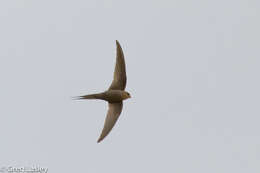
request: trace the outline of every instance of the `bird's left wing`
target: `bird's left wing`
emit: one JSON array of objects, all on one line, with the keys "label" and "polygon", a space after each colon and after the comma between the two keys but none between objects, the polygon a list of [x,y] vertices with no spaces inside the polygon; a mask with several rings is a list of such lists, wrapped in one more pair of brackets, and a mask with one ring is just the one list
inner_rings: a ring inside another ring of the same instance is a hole
[{"label": "bird's left wing", "polygon": [[115,124],[122,111],[123,105],[123,103],[121,102],[117,103],[108,103],[109,108],[107,114],[105,121],[105,123],[101,134],[97,142],[99,143],[101,141],[107,136]]},{"label": "bird's left wing", "polygon": [[117,48],[116,63],[114,71],[114,77],[112,83],[109,88],[109,90],[124,90],[126,86],[127,77],[126,76],[126,70],[124,56],[123,51],[118,41],[116,41]]}]

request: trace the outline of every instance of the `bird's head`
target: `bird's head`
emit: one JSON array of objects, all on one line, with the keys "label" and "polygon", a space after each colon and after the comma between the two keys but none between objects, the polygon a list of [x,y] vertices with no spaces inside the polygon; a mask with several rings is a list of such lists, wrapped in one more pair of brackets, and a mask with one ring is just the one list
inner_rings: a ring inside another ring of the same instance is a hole
[{"label": "bird's head", "polygon": [[131,96],[128,92],[126,92],[124,91],[123,94],[123,98],[124,100],[132,97]]}]

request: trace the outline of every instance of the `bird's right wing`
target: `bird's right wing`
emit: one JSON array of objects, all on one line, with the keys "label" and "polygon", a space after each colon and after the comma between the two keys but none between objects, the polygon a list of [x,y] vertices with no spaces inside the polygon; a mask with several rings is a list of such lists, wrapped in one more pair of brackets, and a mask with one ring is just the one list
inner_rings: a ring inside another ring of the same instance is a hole
[{"label": "bird's right wing", "polygon": [[107,136],[115,124],[122,111],[123,105],[123,103],[121,102],[117,103],[108,103],[109,108],[107,114],[105,121],[105,123],[101,134],[97,142],[99,143],[101,141]]},{"label": "bird's right wing", "polygon": [[116,41],[117,49],[116,63],[114,73],[114,78],[111,85],[110,84],[109,90],[124,90],[126,86],[127,77],[126,76],[126,70],[124,56],[123,51],[118,41]]}]

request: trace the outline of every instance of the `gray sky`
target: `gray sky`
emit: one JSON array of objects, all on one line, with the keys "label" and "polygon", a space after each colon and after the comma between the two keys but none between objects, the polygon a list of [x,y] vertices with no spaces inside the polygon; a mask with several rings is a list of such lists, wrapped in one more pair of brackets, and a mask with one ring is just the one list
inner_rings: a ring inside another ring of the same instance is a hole
[{"label": "gray sky", "polygon": [[[86,0],[2,0],[0,4],[0,77],[1,81],[0,100],[1,107],[0,112],[1,117],[0,136],[1,140],[0,153],[0,166],[29,166],[36,165],[49,168],[49,172],[77,173],[82,172],[100,173],[102,172],[125,173],[141,172],[194,173],[259,173],[260,169],[260,112],[259,108],[260,86],[259,76],[260,2],[255,0],[230,0],[206,1],[202,0],[146,1],[131,0],[127,1],[111,0],[102,1]],[[133,97],[126,101],[120,118],[113,130],[101,144],[95,143],[102,130],[107,108],[106,103],[101,101],[72,101],[70,96],[99,92],[108,88],[112,79],[115,61],[116,39],[120,41],[125,54],[128,78],[127,89]]]}]

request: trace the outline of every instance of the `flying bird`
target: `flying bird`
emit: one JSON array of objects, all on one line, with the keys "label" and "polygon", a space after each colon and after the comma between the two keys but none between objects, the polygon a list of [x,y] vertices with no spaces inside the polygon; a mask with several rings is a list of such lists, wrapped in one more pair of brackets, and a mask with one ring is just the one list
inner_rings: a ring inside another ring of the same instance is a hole
[{"label": "flying bird", "polygon": [[131,97],[129,93],[125,91],[126,84],[127,80],[125,63],[123,51],[118,41],[116,40],[117,53],[116,56],[116,61],[113,80],[109,88],[105,91],[100,93],[87,95],[80,96],[75,99],[100,99],[108,102],[108,109],[103,129],[99,138],[97,142],[99,143],[101,141],[107,136],[112,129],[119,117],[122,111],[123,105],[123,100],[125,100]]}]

